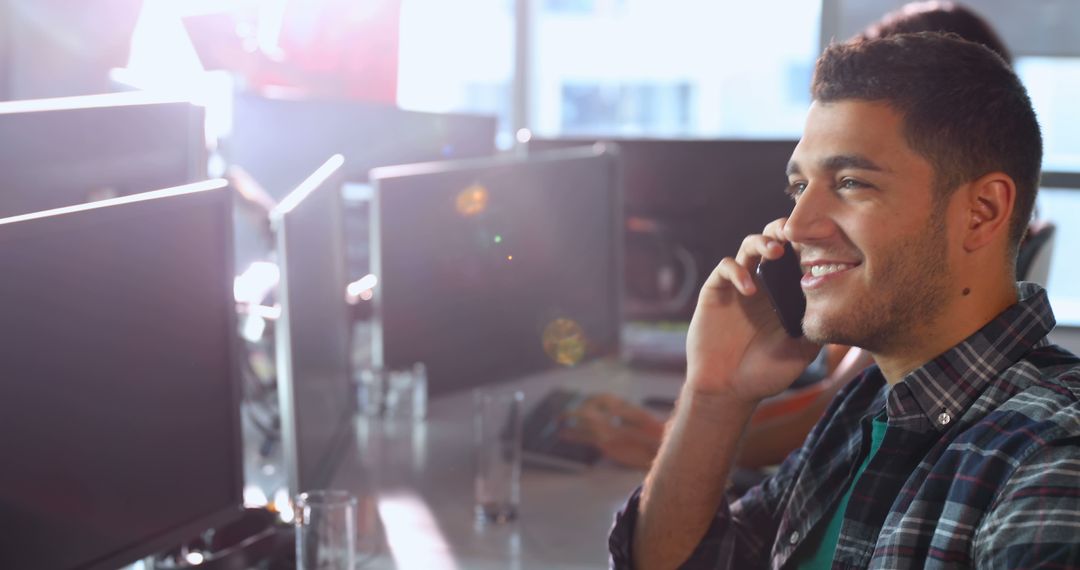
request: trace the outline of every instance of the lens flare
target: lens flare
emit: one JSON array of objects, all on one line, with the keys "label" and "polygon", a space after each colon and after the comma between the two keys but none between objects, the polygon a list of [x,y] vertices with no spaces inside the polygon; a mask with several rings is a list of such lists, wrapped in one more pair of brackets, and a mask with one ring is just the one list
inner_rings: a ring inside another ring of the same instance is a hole
[{"label": "lens flare", "polygon": [[456,198],[456,208],[459,214],[466,217],[470,217],[478,215],[484,212],[488,206],[489,196],[489,192],[484,186],[477,184],[473,184],[461,191]]},{"label": "lens flare", "polygon": [[346,288],[346,300],[348,304],[354,305],[362,301],[370,301],[373,297],[373,290],[378,282],[377,276],[373,274],[368,274],[360,279],[349,283]]},{"label": "lens flare", "polygon": [[543,349],[550,358],[557,363],[566,366],[573,366],[581,362],[585,356],[587,343],[584,330],[576,321],[566,318],[557,318],[547,325],[544,330],[542,336]]},{"label": "lens flare", "polygon": [[243,491],[244,506],[250,508],[262,508],[267,506],[269,502],[267,495],[263,489],[256,485],[246,485]]},{"label": "lens flare", "polygon": [[287,489],[281,488],[274,493],[273,500],[273,510],[277,512],[281,521],[287,523],[291,523],[295,516],[292,502]]},{"label": "lens flare", "polygon": [[241,303],[258,304],[276,287],[280,280],[280,268],[274,263],[263,261],[255,261],[243,273],[234,279],[234,297],[237,302]]}]

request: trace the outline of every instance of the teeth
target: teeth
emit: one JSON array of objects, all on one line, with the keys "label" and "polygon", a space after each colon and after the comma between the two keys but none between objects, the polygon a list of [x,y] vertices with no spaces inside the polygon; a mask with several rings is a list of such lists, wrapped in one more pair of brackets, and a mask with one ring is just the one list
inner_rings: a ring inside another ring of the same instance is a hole
[{"label": "teeth", "polygon": [[846,270],[854,266],[850,264],[824,264],[822,265],[814,265],[810,267],[810,271],[811,275],[817,277]]}]

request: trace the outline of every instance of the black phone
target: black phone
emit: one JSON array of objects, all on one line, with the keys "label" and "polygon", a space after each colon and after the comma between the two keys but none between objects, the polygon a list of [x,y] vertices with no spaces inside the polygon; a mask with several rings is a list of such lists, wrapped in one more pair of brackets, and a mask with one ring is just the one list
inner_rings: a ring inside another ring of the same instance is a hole
[{"label": "black phone", "polygon": [[763,287],[785,331],[794,339],[803,336],[802,322],[806,307],[806,300],[800,284],[803,273],[799,263],[799,258],[789,241],[784,246],[785,250],[783,256],[775,260],[763,260],[759,263],[756,271],[759,282]]}]

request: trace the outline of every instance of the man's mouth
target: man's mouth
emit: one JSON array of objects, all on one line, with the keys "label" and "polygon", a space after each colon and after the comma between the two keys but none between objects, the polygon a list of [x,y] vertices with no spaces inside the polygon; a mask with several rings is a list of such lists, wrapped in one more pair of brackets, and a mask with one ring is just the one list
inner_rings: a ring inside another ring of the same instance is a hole
[{"label": "man's mouth", "polygon": [[847,263],[829,263],[827,264],[818,264],[810,265],[804,272],[809,274],[814,277],[819,277],[844,271],[855,267],[857,264]]},{"label": "man's mouth", "polygon": [[811,290],[820,287],[834,279],[840,278],[842,274],[859,266],[862,262],[844,262],[828,260],[816,260],[802,263],[803,276],[801,280],[801,284],[804,290]]}]

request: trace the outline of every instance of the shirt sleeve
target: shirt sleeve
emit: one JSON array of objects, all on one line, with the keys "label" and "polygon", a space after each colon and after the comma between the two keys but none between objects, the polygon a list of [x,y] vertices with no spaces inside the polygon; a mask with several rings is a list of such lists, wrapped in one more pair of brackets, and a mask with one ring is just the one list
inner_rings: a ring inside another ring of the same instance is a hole
[{"label": "shirt sleeve", "polygon": [[1080,568],[1080,542],[1076,539],[1080,531],[1080,438],[1073,437],[1048,444],[1028,457],[1014,472],[976,531],[972,546],[972,559],[978,569],[1057,568]]},{"label": "shirt sleeve", "polygon": [[[748,568],[763,568],[769,565],[770,555],[788,493],[803,462],[805,447],[791,454],[774,474],[733,503],[722,503],[704,537],[690,557],[681,567],[685,569]],[[619,570],[632,570],[631,548],[641,492],[640,486],[631,496],[625,507],[617,514],[609,539],[610,568]]]}]

